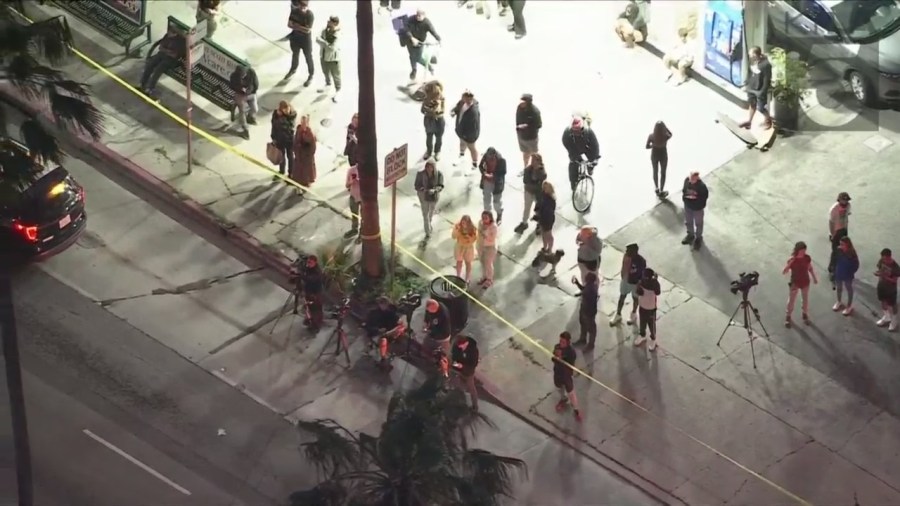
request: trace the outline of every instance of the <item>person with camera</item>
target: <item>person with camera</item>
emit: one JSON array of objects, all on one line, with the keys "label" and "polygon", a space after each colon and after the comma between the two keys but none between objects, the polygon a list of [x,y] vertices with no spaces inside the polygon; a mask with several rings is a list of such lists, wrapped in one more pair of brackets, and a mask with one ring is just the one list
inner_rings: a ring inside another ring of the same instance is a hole
[{"label": "person with camera", "polygon": [[318,261],[318,259],[314,254],[307,257],[302,270],[299,274],[300,285],[307,310],[307,315],[303,323],[314,333],[320,329],[324,321],[324,314],[322,297],[324,292],[324,275]]},{"label": "person with camera", "polygon": [[553,353],[553,373],[554,385],[559,391],[561,395],[561,399],[556,405],[556,412],[562,412],[570,406],[573,408],[576,421],[581,422],[583,418],[579,408],[577,397],[574,391],[574,365],[577,355],[570,343],[571,337],[570,332],[564,331],[559,336],[559,342],[554,346]]},{"label": "person with camera", "polygon": [[638,301],[635,290],[638,283],[643,277],[644,270],[646,267],[646,261],[639,253],[639,246],[633,243],[626,246],[626,250],[622,262],[619,300],[618,300],[616,312],[613,318],[610,322],[610,326],[618,325],[622,319],[621,315],[626,299],[631,295],[633,304],[631,313],[627,324],[632,325],[636,320],[636,316],[638,305]]},{"label": "person with camera", "polygon": [[476,340],[469,336],[460,335],[457,336],[455,345],[452,350],[451,362],[451,366],[458,374],[459,379],[464,389],[471,397],[472,407],[473,411],[478,411],[478,400],[477,389],[475,383],[475,371],[480,359]]},{"label": "person with camera", "polygon": [[661,287],[656,274],[654,270],[646,267],[643,272],[643,276],[635,288],[636,295],[637,293],[639,318],[639,336],[634,342],[634,346],[642,346],[647,340],[646,334],[649,328],[650,340],[648,347],[649,352],[655,351],[657,346],[656,317],[657,319],[657,305],[658,297],[661,292]]},{"label": "person with camera", "polygon": [[369,311],[366,318],[365,325],[366,332],[371,346],[377,346],[380,360],[379,365],[384,369],[389,371],[392,367],[389,360],[389,346],[390,342],[397,339],[405,329],[405,325],[398,310],[387,297],[381,296],[376,299],[376,307]]},{"label": "person with camera", "polygon": [[430,355],[439,350],[446,356],[450,355],[451,322],[449,312],[446,306],[434,299],[429,299],[426,305],[425,322],[426,342],[426,350]]},{"label": "person with camera", "polygon": [[596,320],[598,309],[599,287],[599,279],[597,273],[592,271],[586,273],[584,277],[584,284],[580,283],[577,277],[573,276],[572,281],[579,289],[580,304],[579,311],[580,335],[579,339],[573,344],[577,345],[586,345],[585,351],[589,351],[594,349],[597,332],[597,324]]},{"label": "person with camera", "polygon": [[782,274],[790,273],[789,290],[789,296],[786,308],[785,327],[791,328],[792,324],[792,316],[798,292],[802,295],[802,317],[805,324],[810,325],[810,320],[808,314],[808,299],[810,282],[817,284],[817,279],[811,258],[807,253],[807,246],[803,241],[799,241],[795,245],[792,255],[787,261]]}]

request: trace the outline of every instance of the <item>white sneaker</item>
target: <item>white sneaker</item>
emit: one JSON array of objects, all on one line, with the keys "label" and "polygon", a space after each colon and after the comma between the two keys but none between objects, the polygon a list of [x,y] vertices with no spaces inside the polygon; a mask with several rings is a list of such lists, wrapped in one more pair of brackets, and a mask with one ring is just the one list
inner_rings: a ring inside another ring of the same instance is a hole
[{"label": "white sneaker", "polygon": [[850,316],[853,312],[853,307],[851,306],[847,306],[842,312],[843,315],[846,316]]},{"label": "white sneaker", "polygon": [[644,344],[647,340],[647,338],[645,337],[640,337],[640,336],[635,339],[633,343],[635,347],[639,347]]},{"label": "white sneaker", "polygon": [[648,346],[648,350],[652,352],[655,351],[656,351],[657,345],[657,340],[655,339],[651,339],[649,342]]},{"label": "white sneaker", "polygon": [[635,322],[637,318],[636,317],[636,313],[632,312],[629,317],[628,321],[627,322],[628,325],[633,325]]},{"label": "white sneaker", "polygon": [[621,315],[618,314],[617,313],[609,323],[610,326],[615,326],[621,323],[622,317],[621,319]]},{"label": "white sneaker", "polygon": [[886,326],[890,323],[891,319],[889,314],[885,312],[882,317],[882,318],[877,321],[876,324],[878,327],[882,327]]},{"label": "white sneaker", "polygon": [[900,325],[900,318],[896,314],[892,319],[889,326],[888,330],[893,332],[897,330]]},{"label": "white sneaker", "polygon": [[833,305],[832,310],[836,312],[841,310],[844,307],[842,303],[841,302],[837,302]]}]

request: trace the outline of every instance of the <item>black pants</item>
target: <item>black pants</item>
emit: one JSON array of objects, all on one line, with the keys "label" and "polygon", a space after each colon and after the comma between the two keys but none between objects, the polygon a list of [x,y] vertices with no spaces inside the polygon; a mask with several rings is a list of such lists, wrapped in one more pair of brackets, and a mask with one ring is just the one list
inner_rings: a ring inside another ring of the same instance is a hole
[{"label": "black pants", "polygon": [[644,338],[648,329],[650,333],[650,338],[654,340],[656,339],[656,317],[657,309],[649,309],[639,308],[638,314],[639,318],[639,335]]},{"label": "black pants", "polygon": [[409,60],[412,72],[415,73],[417,70],[418,66],[421,62],[423,55],[423,48],[421,45],[417,46],[408,43],[407,48],[409,55]]},{"label": "black pants", "polygon": [[513,17],[513,23],[515,34],[526,35],[526,26],[523,13],[525,5],[525,0],[509,0],[509,5],[512,11]]},{"label": "black pants", "polygon": [[662,192],[665,187],[667,167],[668,163],[668,154],[666,148],[652,148],[651,153],[651,161],[653,172],[653,179],[655,187]]},{"label": "black pants", "polygon": [[307,308],[309,321],[310,325],[316,328],[321,328],[324,322],[324,316],[323,303],[321,294],[305,294],[304,297]]},{"label": "black pants", "polygon": [[[282,160],[279,166],[279,172],[282,174],[291,174],[293,163],[293,154],[292,143],[291,141],[285,142],[274,141],[276,146],[282,153]],[[287,168],[287,173],[285,172],[285,168]]]},{"label": "black pants", "polygon": [[572,191],[574,191],[578,182],[580,161],[570,161],[568,167],[569,180]]},{"label": "black pants", "polygon": [[508,0],[497,0],[497,1],[498,6],[502,9],[505,9],[509,7],[509,3]]},{"label": "black pants", "polygon": [[158,52],[147,60],[145,66],[141,79],[140,86],[142,90],[151,91],[155,88],[161,76],[166,72],[174,68],[179,64],[178,60],[163,52]]},{"label": "black pants", "polygon": [[429,157],[432,154],[440,154],[442,147],[442,138],[444,134],[446,125],[445,119],[442,116],[432,121],[426,121],[426,152]]},{"label": "black pants", "polygon": [[380,0],[379,4],[383,9],[388,7],[393,10],[400,9],[401,4],[401,0]]},{"label": "black pants", "polygon": [[847,229],[846,228],[835,231],[831,238],[831,252],[828,267],[829,277],[833,282],[835,267],[840,241],[843,237],[847,237],[848,233]]},{"label": "black pants", "polygon": [[589,345],[593,346],[596,340],[597,330],[596,315],[592,315],[581,312],[579,315],[580,331],[580,336],[579,341],[583,341],[587,340]]},{"label": "black pants", "polygon": [[293,35],[290,39],[290,46],[292,54],[290,73],[295,72],[299,66],[299,55],[302,50],[305,60],[309,78],[311,78],[314,74],[315,69],[312,51],[312,42],[310,36],[300,37]]}]

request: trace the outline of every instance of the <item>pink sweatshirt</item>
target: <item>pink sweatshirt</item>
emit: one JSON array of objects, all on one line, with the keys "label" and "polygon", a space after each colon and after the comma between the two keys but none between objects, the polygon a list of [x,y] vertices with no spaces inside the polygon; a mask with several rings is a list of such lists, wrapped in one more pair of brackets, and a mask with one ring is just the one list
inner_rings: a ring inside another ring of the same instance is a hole
[{"label": "pink sweatshirt", "polygon": [[487,226],[480,222],[479,225],[479,241],[481,247],[496,247],[497,243],[498,228],[495,222]]},{"label": "pink sweatshirt", "polygon": [[352,198],[357,202],[361,202],[360,188],[358,171],[358,167],[354,165],[349,168],[347,172],[345,186],[349,191]]}]

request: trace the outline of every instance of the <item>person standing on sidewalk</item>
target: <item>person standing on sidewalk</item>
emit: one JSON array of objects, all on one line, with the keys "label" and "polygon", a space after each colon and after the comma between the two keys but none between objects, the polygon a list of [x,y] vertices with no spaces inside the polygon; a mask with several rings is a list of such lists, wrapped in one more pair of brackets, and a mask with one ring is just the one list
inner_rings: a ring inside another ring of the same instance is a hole
[{"label": "person standing on sidewalk", "polygon": [[525,0],[508,0],[509,6],[512,11],[513,17],[513,23],[509,25],[508,30],[515,33],[515,37],[517,40],[523,38],[527,33],[524,15]]},{"label": "person standing on sidewalk", "polygon": [[349,194],[349,205],[351,216],[351,229],[343,235],[346,238],[353,238],[359,234],[360,226],[361,196],[358,169],[358,165],[351,165],[348,169],[345,181],[345,186]]},{"label": "person standing on sidewalk", "polygon": [[458,223],[454,225],[452,232],[452,238],[455,242],[454,252],[456,276],[461,278],[463,266],[465,266],[465,281],[467,288],[471,280],[472,263],[476,255],[475,244],[478,238],[478,231],[471,219],[468,215],[463,215]]},{"label": "person standing on sidewalk", "polygon": [[878,282],[876,288],[877,296],[883,311],[883,315],[875,324],[880,327],[889,326],[889,331],[896,331],[900,322],[900,317],[898,317],[898,292],[897,283],[900,276],[900,266],[892,257],[892,251],[886,248],[881,251],[881,257],[876,266],[876,270],[875,274],[878,278]]},{"label": "person standing on sidewalk", "polygon": [[643,277],[637,285],[635,291],[639,308],[639,336],[634,342],[634,346],[642,346],[647,340],[646,334],[649,328],[650,338],[648,345],[648,350],[652,352],[657,350],[657,329],[656,325],[658,298],[661,292],[661,287],[656,274],[651,268],[644,269]]},{"label": "person standing on sidewalk", "polygon": [[545,253],[549,254],[553,251],[554,239],[552,229],[555,222],[556,202],[556,195],[553,185],[548,181],[544,181],[541,186],[541,192],[539,200],[536,203],[536,211],[538,226],[541,234],[542,242],[542,248]]},{"label": "person standing on sidewalk", "polygon": [[293,2],[287,25],[292,31],[289,37],[290,47],[292,54],[291,66],[289,71],[282,80],[288,81],[296,72],[299,66],[299,53],[303,52],[308,72],[308,77],[302,86],[307,87],[312,83],[315,68],[312,53],[312,31],[314,20],[314,14],[309,8],[309,0],[301,0],[295,4]]},{"label": "person standing on sidewalk", "polygon": [[249,140],[248,124],[253,125],[257,124],[255,117],[258,111],[257,94],[259,86],[259,81],[255,70],[251,67],[246,67],[242,65],[238,65],[230,77],[230,85],[235,94],[234,98],[238,113],[238,118],[242,131],[242,137]]},{"label": "person standing on sidewalk", "polygon": [[415,179],[414,187],[417,193],[421,208],[423,217],[425,236],[426,241],[430,238],[433,231],[432,221],[436,206],[439,200],[439,196],[444,187],[443,176],[441,172],[437,169],[434,162],[430,160],[426,162],[424,169],[418,172]]},{"label": "person standing on sidewalk", "polygon": [[315,156],[317,145],[317,138],[310,125],[310,118],[308,114],[304,114],[301,118],[301,123],[297,128],[293,143],[294,155],[294,161],[293,168],[290,172],[290,178],[307,189],[315,182],[317,176]]},{"label": "person standing on sidewalk", "polygon": [[805,324],[811,324],[808,314],[808,299],[810,283],[818,284],[811,257],[807,253],[807,246],[805,242],[801,241],[795,244],[792,255],[788,260],[783,270],[783,274],[790,273],[789,290],[789,296],[786,308],[785,327],[791,328],[792,324],[792,316],[798,291],[801,295],[802,299],[802,318]]},{"label": "person standing on sidewalk", "polygon": [[746,86],[747,94],[747,101],[749,105],[749,115],[748,120],[740,124],[741,128],[748,129],[752,128],[754,116],[758,112],[763,115],[765,119],[764,128],[771,128],[773,123],[767,107],[772,81],[772,65],[760,47],[755,47],[750,48],[748,55],[750,64],[750,76]]},{"label": "person standing on sidewalk", "polygon": [[635,322],[637,310],[639,305],[636,290],[637,285],[643,277],[646,266],[646,261],[639,253],[639,246],[633,243],[626,246],[623,258],[621,271],[620,292],[616,312],[613,318],[610,322],[610,326],[618,325],[622,320],[621,314],[625,303],[630,295],[632,299],[632,309],[627,324],[631,325]]},{"label": "person standing on sidewalk", "polygon": [[212,39],[218,25],[218,17],[220,13],[219,8],[220,0],[199,0],[195,16],[197,23],[207,20],[207,29],[206,38]]},{"label": "person standing on sidewalk", "polygon": [[450,353],[452,326],[449,311],[445,305],[434,299],[429,299],[426,303],[426,309],[424,317],[425,325],[424,331],[427,337],[424,341],[426,356],[430,357],[435,351],[440,350],[445,357],[449,358]]},{"label": "person standing on sidewalk", "polygon": [[574,389],[574,366],[577,356],[575,351],[571,344],[571,336],[569,332],[565,331],[559,335],[559,342],[554,346],[553,353],[553,375],[554,385],[560,392],[561,398],[556,405],[556,411],[560,413],[564,411],[570,406],[573,408],[575,419],[580,423],[583,419]]},{"label": "person standing on sidewalk", "polygon": [[829,217],[828,221],[829,231],[829,239],[831,242],[831,253],[828,268],[829,276],[834,282],[835,261],[841,239],[848,235],[849,216],[851,213],[851,198],[847,192],[840,192],[837,197],[836,201],[829,210]]},{"label": "person standing on sidewalk", "polygon": [[505,187],[505,179],[507,171],[507,166],[506,161],[498,151],[494,147],[489,147],[479,165],[479,169],[481,174],[481,178],[479,186],[483,194],[483,199],[484,211],[492,211],[496,212],[496,222],[498,225],[502,222],[503,210],[502,197]]},{"label": "person standing on sidewalk", "polygon": [[[547,179],[547,175],[541,154],[534,154],[531,158],[531,162],[525,169],[523,173],[523,186],[524,206],[522,220],[518,226],[514,229],[515,233],[520,234],[524,233],[528,228],[528,223],[532,217],[533,205],[539,199],[543,182]],[[540,233],[540,228],[537,224],[535,232]]]},{"label": "person standing on sidewalk", "polygon": [[328,21],[326,27],[317,38],[317,42],[321,48],[320,56],[322,69],[325,79],[325,87],[319,90],[320,93],[327,93],[333,81],[334,85],[335,93],[332,97],[332,102],[336,103],[341,89],[342,81],[341,77],[340,50],[340,39],[339,35],[340,27],[340,21],[338,16],[331,16]]},{"label": "person standing on sidewalk", "polygon": [[708,200],[709,192],[707,187],[700,177],[699,172],[693,171],[685,180],[683,186],[683,198],[684,214],[686,229],[686,235],[681,243],[687,245],[692,245],[694,250],[699,250],[702,243],[705,208]]},{"label": "person standing on sidewalk", "polygon": [[669,194],[665,190],[666,176],[668,161],[667,143],[672,136],[672,134],[663,121],[657,121],[651,133],[648,137],[646,143],[646,149],[650,150],[650,156],[655,193],[659,199],[665,199]]},{"label": "person standing on sidewalk", "polygon": [[477,240],[478,248],[478,255],[481,261],[483,272],[483,277],[478,284],[484,289],[488,288],[493,285],[494,275],[494,264],[497,254],[497,249],[498,227],[494,220],[493,214],[489,211],[484,211],[481,216],[478,228]]},{"label": "person standing on sidewalk", "polygon": [[[860,266],[858,256],[849,237],[845,236],[841,238],[835,260],[833,279],[836,290],[836,296],[837,300],[832,309],[836,312],[843,310],[842,314],[845,316],[851,315],[853,311],[854,289],[853,284],[855,278],[855,274]],[[845,288],[848,296],[846,307],[843,303],[842,297]]]},{"label": "person standing on sidewalk", "polygon": [[586,274],[599,272],[600,263],[603,245],[596,227],[586,225],[581,227],[580,231],[576,237],[576,243],[578,247],[577,260],[580,273],[581,282],[586,283]]},{"label": "person standing on sidewalk", "polygon": [[426,151],[422,160],[428,160],[433,156],[435,161],[439,161],[442,147],[442,140],[445,130],[446,124],[444,116],[445,110],[445,98],[443,94],[443,87],[439,81],[431,81],[424,86],[425,98],[421,107],[421,111],[426,135]]},{"label": "person standing on sidewalk", "polygon": [[539,150],[539,131],[542,127],[542,119],[540,110],[533,103],[533,96],[527,93],[522,95],[516,111],[516,126],[518,142],[520,150],[523,156],[523,167],[527,167],[533,155],[537,154]]},{"label": "person standing on sidewalk", "polygon": [[358,164],[358,152],[359,144],[357,136],[357,132],[359,123],[359,117],[358,113],[354,113],[349,124],[348,123],[345,140],[345,146],[342,154],[347,158],[347,161],[350,166],[354,166]]},{"label": "person standing on sidewalk", "polygon": [[[295,126],[297,113],[287,101],[281,101],[277,109],[273,112],[271,120],[271,132],[270,137],[272,141],[282,154],[281,161],[279,165],[279,173],[286,176],[285,167],[290,174],[293,169],[293,143],[295,131]],[[278,176],[273,176],[274,181],[279,180]]]},{"label": "person standing on sidewalk", "polygon": [[410,81],[415,81],[417,76],[418,65],[421,64],[425,67],[427,72],[431,70],[431,61],[426,61],[424,56],[425,52],[424,44],[429,34],[439,44],[441,39],[424,10],[419,9],[414,17],[410,18],[406,24],[404,35],[409,56],[409,60],[411,67],[411,71],[409,77]]},{"label": "person standing on sidewalk", "polygon": [[452,350],[451,365],[453,369],[457,371],[462,387],[469,395],[471,399],[473,411],[478,411],[478,396],[475,381],[475,372],[480,359],[477,343],[474,338],[460,334],[456,339],[456,344]]},{"label": "person standing on sidewalk", "polygon": [[451,111],[451,117],[455,117],[455,132],[460,141],[459,154],[460,160],[464,157],[467,149],[471,157],[472,169],[478,168],[478,158],[479,154],[476,146],[476,142],[480,135],[480,110],[479,105],[472,92],[467,89],[462,95],[461,99]]},{"label": "person standing on sidewalk", "polygon": [[585,350],[589,351],[594,349],[597,332],[597,319],[599,292],[599,276],[594,272],[588,272],[583,278],[581,283],[577,277],[573,276],[572,281],[579,290],[578,296],[580,300],[579,312],[580,338],[573,344],[578,345],[586,345]]}]

